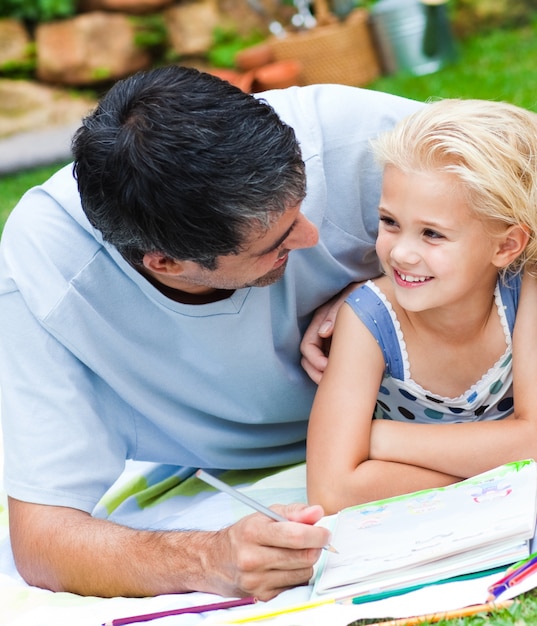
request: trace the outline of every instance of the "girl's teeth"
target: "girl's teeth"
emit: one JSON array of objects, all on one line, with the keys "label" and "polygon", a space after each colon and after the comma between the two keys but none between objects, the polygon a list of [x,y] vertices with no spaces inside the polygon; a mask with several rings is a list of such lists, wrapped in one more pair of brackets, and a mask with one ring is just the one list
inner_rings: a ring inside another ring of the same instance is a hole
[{"label": "girl's teeth", "polygon": [[408,276],[400,273],[399,276],[400,274],[401,279],[405,281],[406,282],[424,282],[426,279],[426,277],[422,277]]}]

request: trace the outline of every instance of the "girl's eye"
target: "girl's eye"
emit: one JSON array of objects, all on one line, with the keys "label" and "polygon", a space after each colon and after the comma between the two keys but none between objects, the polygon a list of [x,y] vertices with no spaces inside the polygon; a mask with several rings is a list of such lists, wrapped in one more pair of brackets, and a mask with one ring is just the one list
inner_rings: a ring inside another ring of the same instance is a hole
[{"label": "girl's eye", "polygon": [[444,237],[443,235],[433,230],[427,229],[423,233],[425,237],[432,239],[443,239]]},{"label": "girl's eye", "polygon": [[379,220],[386,226],[391,227],[396,226],[396,222],[392,218],[385,216],[380,216]]}]

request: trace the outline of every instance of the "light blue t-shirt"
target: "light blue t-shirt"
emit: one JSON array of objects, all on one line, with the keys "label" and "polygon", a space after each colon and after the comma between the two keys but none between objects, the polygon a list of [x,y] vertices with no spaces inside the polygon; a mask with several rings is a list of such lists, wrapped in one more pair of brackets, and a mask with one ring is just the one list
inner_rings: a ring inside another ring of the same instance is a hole
[{"label": "light blue t-shirt", "polygon": [[291,252],[284,278],[270,287],[238,289],[229,299],[202,305],[188,305],[169,300],[121,258],[89,224],[81,208],[70,165],[26,194],[8,219],[0,248],[0,380],[5,449],[5,489],[10,496],[27,501],[91,510],[123,470],[126,458],[183,466],[235,469],[278,466],[304,460],[306,427],[315,387],[300,366],[299,342],[316,308],[351,282],[379,274],[374,250],[381,174],[369,150],[368,139],[423,105],[389,95],[344,86],[324,85],[269,92],[261,94],[296,131],[306,165],[308,188],[302,211],[320,229],[320,243],[314,248]]}]

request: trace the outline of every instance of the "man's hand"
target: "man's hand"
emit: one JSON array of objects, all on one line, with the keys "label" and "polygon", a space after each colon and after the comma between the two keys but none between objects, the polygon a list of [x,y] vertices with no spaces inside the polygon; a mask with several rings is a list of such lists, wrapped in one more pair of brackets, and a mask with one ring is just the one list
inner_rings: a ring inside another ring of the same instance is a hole
[{"label": "man's hand", "polygon": [[[271,507],[290,520],[287,522],[276,522],[259,513],[244,518],[220,533],[212,551],[214,562],[208,564],[210,576],[215,574],[214,589],[223,596],[254,596],[266,602],[284,590],[308,583],[313,573],[313,567],[321,553],[321,549],[330,542],[330,532],[324,528],[313,526],[324,514],[321,506],[288,505]],[[217,547],[221,541],[222,548]]]},{"label": "man's hand", "polygon": [[69,591],[82,595],[111,596],[146,596],[193,591],[200,591],[228,596],[255,596],[265,601],[286,589],[308,583],[322,548],[330,542],[329,530],[314,525],[324,514],[320,506],[293,505],[273,507],[290,522],[277,522],[260,513],[255,513],[220,531],[140,531],[92,517],[87,513],[70,508],[32,504],[9,498],[10,532],[15,560],[20,573],[29,584],[57,591]]},{"label": "man's hand", "polygon": [[303,368],[309,376],[315,383],[319,383],[325,370],[327,365],[331,339],[338,310],[348,295],[362,283],[351,283],[347,288],[316,310],[310,323],[304,334],[300,347],[302,357],[301,364]]},{"label": "man's hand", "polygon": [[315,383],[319,384],[328,362],[328,355],[330,347],[330,339],[332,334],[335,317],[335,313],[331,314],[331,308],[328,303],[317,309],[308,327],[305,332],[300,345],[301,354],[302,354],[301,364],[303,368],[309,376]]}]

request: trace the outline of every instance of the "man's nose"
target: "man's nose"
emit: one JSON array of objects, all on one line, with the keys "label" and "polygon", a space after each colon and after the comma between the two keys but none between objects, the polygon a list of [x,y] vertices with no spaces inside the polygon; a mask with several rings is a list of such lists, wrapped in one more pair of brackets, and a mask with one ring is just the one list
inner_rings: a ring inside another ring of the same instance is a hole
[{"label": "man's nose", "polygon": [[319,235],[317,227],[302,214],[299,214],[293,229],[286,241],[285,246],[289,249],[296,249],[312,247],[318,243]]}]

